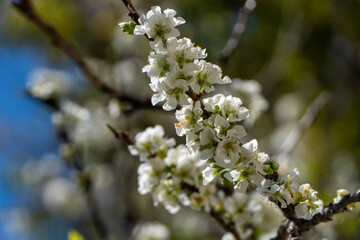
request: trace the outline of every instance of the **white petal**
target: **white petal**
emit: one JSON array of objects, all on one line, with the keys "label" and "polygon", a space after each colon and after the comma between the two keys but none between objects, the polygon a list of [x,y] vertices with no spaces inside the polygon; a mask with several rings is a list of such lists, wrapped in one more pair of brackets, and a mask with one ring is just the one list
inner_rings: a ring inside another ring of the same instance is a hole
[{"label": "white petal", "polygon": [[167,9],[163,11],[165,12],[164,13],[166,17],[174,17],[175,16],[177,12],[175,10],[171,9]]},{"label": "white petal", "polygon": [[221,83],[224,84],[229,84],[233,81],[227,76],[223,77],[223,78]]},{"label": "white petal", "polygon": [[214,168],[208,167],[206,168],[202,171],[203,181],[203,185],[207,185],[209,183],[213,181],[213,180],[216,176],[217,175],[213,173],[217,170]]},{"label": "white petal", "polygon": [[133,34],[136,35],[144,35],[146,33],[144,28],[142,27],[144,26],[135,26],[135,28]]},{"label": "white petal", "polygon": [[165,100],[165,96],[161,93],[156,93],[158,94],[154,94],[151,99],[152,106],[153,105],[155,105],[160,102],[164,100]]}]

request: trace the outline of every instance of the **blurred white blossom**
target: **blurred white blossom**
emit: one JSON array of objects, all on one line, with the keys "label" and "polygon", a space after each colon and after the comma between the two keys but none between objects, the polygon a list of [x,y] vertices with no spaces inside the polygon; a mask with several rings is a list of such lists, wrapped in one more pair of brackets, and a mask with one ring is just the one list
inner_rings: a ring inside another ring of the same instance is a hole
[{"label": "blurred white blossom", "polygon": [[63,71],[48,69],[41,69],[41,68],[33,71],[29,77],[27,84],[27,88],[30,94],[35,97],[39,98],[43,100],[52,99],[60,99],[58,98],[69,96],[74,86],[72,83],[72,77],[67,73]]},{"label": "blurred white blossom", "polygon": [[133,230],[133,236],[135,240],[166,240],[170,239],[170,233],[167,227],[164,225],[160,223],[156,222],[147,222],[143,223],[139,223]]}]

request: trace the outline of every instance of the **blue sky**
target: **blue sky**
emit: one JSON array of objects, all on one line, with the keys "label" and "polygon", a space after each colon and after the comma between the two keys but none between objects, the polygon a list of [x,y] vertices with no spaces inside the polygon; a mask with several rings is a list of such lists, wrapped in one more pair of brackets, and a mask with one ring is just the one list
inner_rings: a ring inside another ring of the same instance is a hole
[{"label": "blue sky", "polygon": [[45,52],[40,49],[35,49],[28,46],[19,47],[2,45],[0,43],[0,217],[0,239],[4,240],[11,239],[24,239],[19,236],[15,236],[5,231],[6,216],[14,209],[21,207],[26,207],[28,201],[26,193],[23,188],[16,183],[16,177],[17,171],[26,160],[38,158],[45,153],[57,151],[58,142],[55,137],[55,131],[51,124],[51,110],[46,108],[41,104],[23,94],[25,88],[28,75],[35,69],[39,67],[49,67],[49,62]]}]

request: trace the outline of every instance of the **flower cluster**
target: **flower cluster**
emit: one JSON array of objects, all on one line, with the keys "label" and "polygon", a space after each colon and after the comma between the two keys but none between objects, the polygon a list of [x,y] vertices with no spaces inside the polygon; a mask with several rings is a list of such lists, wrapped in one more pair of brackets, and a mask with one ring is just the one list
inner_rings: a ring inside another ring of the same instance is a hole
[{"label": "flower cluster", "polygon": [[[198,94],[209,93],[215,90],[214,84],[220,84],[231,83],[231,78],[223,76],[220,67],[204,60],[207,56],[204,50],[199,47],[195,47],[189,38],[177,39],[179,32],[174,28],[185,22],[182,18],[175,18],[176,11],[166,10],[162,13],[160,7],[153,7],[151,11],[141,17],[140,25],[135,27],[133,32],[135,35],[144,34],[153,39],[151,46],[153,50],[149,57],[149,64],[142,69],[151,79],[150,87],[155,93],[152,98],[153,105],[165,100],[167,102],[162,106],[166,110],[174,110],[179,103],[184,107],[176,112],[176,117],[179,122],[175,125],[178,136],[186,135],[187,141],[187,146],[193,154],[198,154],[201,160],[208,160],[208,166],[203,173],[204,183],[208,183],[220,172],[242,192],[246,191],[248,184],[252,182],[258,185],[263,179],[261,175],[271,174],[278,169],[266,154],[258,152],[256,139],[242,146],[240,141],[246,134],[244,127],[238,124],[249,117],[249,111],[243,106],[240,98],[218,94],[212,97],[206,98],[201,101],[194,101],[188,94],[192,92]],[[121,23],[123,30],[127,24]]]},{"label": "flower cluster", "polygon": [[55,70],[45,69],[36,69],[30,76],[27,85],[27,89],[30,94],[34,97],[38,98],[42,100],[51,100],[60,99],[61,97],[65,97],[70,94],[72,86],[71,81],[71,76],[64,72]]},{"label": "flower cluster", "polygon": [[[199,155],[200,160],[207,161],[208,165],[203,172],[203,183],[206,184],[210,182],[219,174],[225,181],[227,180],[233,183],[237,191],[242,192],[246,191],[250,182],[259,185],[265,175],[271,175],[278,169],[278,165],[270,159],[268,155],[258,151],[258,145],[256,139],[242,145],[240,141],[246,134],[244,127],[236,123],[246,119],[249,115],[249,111],[245,108],[241,106],[243,102],[238,98],[219,94],[203,100],[204,109],[202,109],[199,101],[193,104],[185,106],[176,112],[176,117],[179,123],[175,124],[178,136],[186,135],[187,141],[187,145],[192,152]],[[211,115],[207,118],[203,117],[203,110]]]},{"label": "flower cluster", "polygon": [[[208,93],[215,90],[213,84],[223,84],[232,81],[227,77],[223,77],[221,70],[218,66],[203,60],[207,55],[205,51],[199,47],[194,46],[190,39],[186,38],[176,39],[181,34],[175,27],[184,23],[184,19],[175,17],[176,11],[168,9],[162,13],[160,7],[153,7],[146,15],[142,15],[139,20],[141,24],[134,27],[133,34],[138,35],[146,35],[154,41],[149,42],[153,50],[149,56],[149,64],[143,68],[143,72],[146,72],[151,80],[150,87],[155,93],[152,98],[152,102],[154,105],[162,101],[166,101],[163,107],[166,111],[175,109],[178,103],[184,105],[189,103],[189,98],[186,92],[193,91],[199,93],[204,91]],[[125,31],[133,25],[130,23],[121,23],[120,25]]]},{"label": "flower cluster", "polygon": [[154,127],[149,127],[143,132],[137,134],[135,138],[135,144],[129,147],[131,154],[140,156],[140,159],[143,163],[138,167],[138,190],[140,194],[146,194],[151,193],[153,197],[155,206],[161,202],[170,213],[177,213],[180,209],[181,205],[186,206],[190,205],[197,209],[205,208],[210,211],[209,199],[214,193],[210,187],[203,187],[199,184],[201,176],[201,166],[196,165],[197,156],[191,153],[184,145],[180,145],[175,148],[175,140],[171,138],[169,139],[164,136],[164,131],[161,126],[157,125]]},{"label": "flower cluster", "polygon": [[[214,186],[210,184],[216,177],[220,177],[224,183],[229,182],[233,184],[236,192],[245,193],[250,186],[257,187],[258,191],[278,203],[284,208],[291,204],[295,204],[298,216],[307,219],[322,209],[322,202],[317,197],[317,193],[306,184],[300,186],[295,180],[296,171],[288,176],[277,177],[278,164],[273,161],[267,154],[259,151],[257,140],[252,140],[246,143],[241,143],[246,133],[243,123],[249,116],[249,110],[242,106],[242,100],[236,97],[219,94],[201,99],[204,93],[209,93],[215,91],[214,84],[222,84],[231,83],[231,79],[223,75],[220,67],[204,60],[207,56],[206,51],[196,46],[187,38],[178,39],[180,33],[175,27],[185,22],[181,17],[175,17],[176,11],[168,9],[162,12],[160,7],[152,7],[151,11],[141,17],[137,26],[132,23],[120,23],[123,31],[137,35],[146,35],[150,40],[151,52],[148,60],[149,64],[142,69],[150,79],[150,87],[155,93],[151,98],[153,105],[165,100],[164,110],[173,110],[180,105],[181,109],[175,112],[178,123],[175,124],[176,132],[179,136],[186,136],[186,146],[179,146],[173,149],[174,141],[170,139],[165,139],[163,131],[157,126],[137,135],[135,146],[131,146],[132,153],[140,155],[140,160],[144,162],[139,168],[139,190],[140,194],[152,193],[155,203],[162,202],[171,213],[179,210],[179,201],[184,205],[190,205],[194,208],[200,208],[209,209],[203,205],[203,196],[196,196],[202,194],[205,186]],[[195,186],[198,190],[189,195],[182,192],[184,186]],[[258,88],[251,92],[259,92]]]},{"label": "flower cluster", "polygon": [[[130,152],[134,155],[139,155],[142,162],[138,169],[138,190],[140,194],[147,194],[151,193],[154,200],[154,205],[162,204],[171,213],[175,213],[179,211],[182,206],[188,206],[195,210],[203,210],[207,212],[213,211],[221,215],[226,219],[235,223],[238,230],[245,236],[249,236],[255,233],[251,229],[245,226],[256,226],[262,224],[262,220],[267,211],[263,211],[266,207],[257,194],[248,194],[235,193],[227,196],[224,191],[218,188],[212,183],[205,185],[202,184],[202,176],[201,171],[205,167],[198,163],[198,156],[191,153],[183,144],[176,147],[174,139],[169,139],[164,136],[164,129],[158,125],[154,127],[149,127],[143,132],[137,134],[135,138],[135,144],[129,146]],[[273,207],[269,207],[275,215]],[[276,223],[272,228],[277,227]]]},{"label": "flower cluster", "polygon": [[259,191],[273,200],[279,203],[281,208],[285,208],[291,204],[295,205],[295,212],[298,218],[308,219],[307,220],[311,219],[313,215],[322,211],[323,207],[323,203],[321,199],[319,199],[317,191],[313,190],[309,184],[305,184],[299,185],[297,178],[298,178],[299,174],[298,170],[295,168],[294,170],[285,176],[280,176],[276,181],[272,180],[264,180],[258,188]]}]

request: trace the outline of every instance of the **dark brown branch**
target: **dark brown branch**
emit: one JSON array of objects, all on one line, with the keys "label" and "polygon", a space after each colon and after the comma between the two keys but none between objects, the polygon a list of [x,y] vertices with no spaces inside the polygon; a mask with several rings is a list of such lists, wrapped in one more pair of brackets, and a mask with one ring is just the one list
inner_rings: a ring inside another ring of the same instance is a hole
[{"label": "dark brown branch", "polygon": [[[272,240],[287,240],[288,238],[287,228],[287,224],[285,223],[285,224],[280,226],[277,232],[277,236],[273,238],[270,239]],[[285,217],[285,222],[287,222],[288,221]]]},{"label": "dark brown branch", "polygon": [[298,219],[294,222],[296,227],[290,232],[290,236],[293,237],[300,237],[303,233],[307,231],[313,227],[323,222],[327,222],[332,220],[332,217],[336,214],[346,211],[348,205],[356,202],[360,202],[360,191],[359,189],[356,193],[352,194],[345,195],[339,202],[335,203],[330,203],[324,207],[323,211],[321,213],[317,214],[310,220]]},{"label": "dark brown branch", "polygon": [[21,13],[25,16],[32,22],[40,28],[51,40],[52,44],[61,50],[77,64],[81,68],[84,73],[99,89],[107,93],[111,96],[121,101],[126,101],[132,103],[134,108],[154,108],[150,102],[151,101],[143,102],[138,100],[130,96],[124,94],[117,91],[113,88],[109,86],[93,72],[91,70],[75,47],[66,41],[54,27],[44,22],[42,18],[38,15],[32,5],[31,0],[20,0],[12,3],[12,5]]},{"label": "dark brown branch", "polygon": [[127,8],[129,12],[128,16],[137,24],[139,25],[140,24],[139,21],[140,15],[138,13],[130,0],[122,0],[122,1],[125,5]]},{"label": "dark brown branch", "polygon": [[295,148],[301,139],[305,132],[313,123],[318,116],[321,110],[323,110],[327,104],[331,99],[331,95],[327,92],[321,92],[318,96],[309,107],[306,112],[297,125],[290,133],[284,141],[280,147],[278,151],[273,158],[277,160],[281,158],[287,157]]},{"label": "dark brown branch", "polygon": [[238,46],[240,40],[246,28],[249,16],[252,13],[256,6],[256,1],[254,0],[246,0],[246,1],[242,9],[239,10],[239,15],[236,23],[233,28],[231,35],[223,49],[220,51],[219,58],[219,64],[223,70],[225,68],[229,59],[233,54]]},{"label": "dark brown branch", "polygon": [[204,119],[208,119],[211,115],[207,110],[206,112],[203,102],[201,100],[201,95],[195,93],[191,87],[189,87],[189,90],[185,92],[192,100],[195,104],[196,101],[200,101],[200,106],[203,112],[203,115]]},{"label": "dark brown branch", "polygon": [[108,124],[107,125],[107,126],[117,139],[123,139],[127,144],[128,145],[134,145],[135,143],[133,139],[131,137],[129,133],[124,131],[125,132],[119,132],[113,128],[113,127]]},{"label": "dark brown branch", "polygon": [[[122,1],[125,5],[127,8],[129,13],[128,15],[137,25],[141,25],[140,24],[139,20],[140,16],[139,14],[133,5],[131,1],[132,0],[122,0]],[[148,37],[146,34],[144,35],[149,41],[153,41],[153,39]]]},{"label": "dark brown branch", "polygon": [[339,202],[335,203],[329,203],[324,207],[322,212],[317,214],[310,220],[300,219],[294,218],[294,211],[295,206],[291,205],[286,208],[282,210],[286,218],[285,225],[280,227],[278,231],[278,236],[272,239],[284,239],[284,234],[290,234],[291,239],[298,239],[307,231],[319,224],[325,222],[331,221],[333,216],[336,214],[341,213],[347,210],[347,206],[356,202],[360,202],[360,189],[356,193],[352,194],[345,195]]}]

